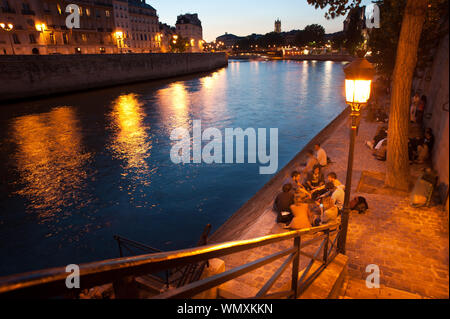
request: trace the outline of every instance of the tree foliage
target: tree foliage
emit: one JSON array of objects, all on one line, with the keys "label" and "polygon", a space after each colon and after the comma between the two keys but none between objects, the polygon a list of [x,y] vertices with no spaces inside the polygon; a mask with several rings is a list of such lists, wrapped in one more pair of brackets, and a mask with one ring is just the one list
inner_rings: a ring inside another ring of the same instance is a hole
[{"label": "tree foliage", "polygon": [[307,26],[302,30],[298,31],[295,37],[295,45],[300,46],[307,46],[305,45],[313,46],[320,45],[324,43],[325,30],[323,26],[316,24],[312,24]]},{"label": "tree foliage", "polygon": [[176,43],[171,42],[170,45],[170,51],[174,53],[181,53],[185,52],[188,48],[190,44],[188,39],[181,36],[178,36]]},{"label": "tree foliage", "polygon": [[[389,79],[392,75],[395,65],[398,44],[405,6],[406,6],[406,0],[380,0],[375,2],[380,7],[381,24],[379,29],[374,29],[371,31],[368,45],[372,52],[373,60],[376,63],[378,71]],[[429,6],[418,50],[418,59],[417,68],[422,68],[428,64],[432,58],[432,51],[440,37],[440,20],[448,14],[448,0],[431,0]]]},{"label": "tree foliage", "polygon": [[345,15],[350,9],[360,6],[361,0],[307,0],[308,4],[313,5],[317,9],[329,9],[325,15],[326,19],[333,19],[336,17]]}]

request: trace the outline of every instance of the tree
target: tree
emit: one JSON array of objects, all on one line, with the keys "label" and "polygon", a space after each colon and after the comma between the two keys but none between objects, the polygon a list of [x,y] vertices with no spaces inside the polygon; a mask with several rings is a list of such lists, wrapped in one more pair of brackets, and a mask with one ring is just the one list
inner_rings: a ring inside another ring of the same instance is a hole
[{"label": "tree", "polygon": [[275,32],[271,32],[259,38],[256,42],[259,47],[267,48],[270,46],[276,45],[277,46],[281,46],[285,45],[285,41],[284,37],[280,34]]},{"label": "tree", "polygon": [[[385,185],[389,187],[405,190],[409,189],[409,171],[408,148],[409,111],[412,80],[417,61],[418,48],[427,9],[428,5],[428,0],[407,0],[402,20],[402,25],[399,38],[396,57],[396,61],[393,73],[390,116],[389,123],[388,149]],[[307,0],[309,4],[313,5],[317,8],[323,9],[329,6],[327,18],[333,18],[340,15],[344,15],[347,11],[354,7],[359,6],[362,0]]]},{"label": "tree", "polygon": [[323,26],[316,24],[312,24],[307,26],[306,26],[304,30],[306,34],[309,41],[310,42],[316,42],[317,44],[321,44],[324,42],[325,30]]},{"label": "tree", "polygon": [[[382,19],[381,27],[370,32],[370,36],[368,44],[372,52],[372,58],[377,67],[377,71],[388,79],[391,79],[395,64],[398,44],[404,11],[406,6],[406,0],[380,0],[375,2],[379,6]],[[441,24],[441,19],[447,15],[448,9],[448,0],[430,0],[419,46],[416,72],[425,67],[432,61],[433,55],[433,51],[440,39],[441,34],[440,30]]]},{"label": "tree", "polygon": [[354,55],[360,50],[361,50],[364,42],[364,38],[362,32],[363,24],[360,18],[360,8],[354,8],[350,9],[349,16],[349,23],[348,27],[344,32],[345,35],[344,46],[350,54]]},{"label": "tree", "polygon": [[306,26],[303,30],[298,31],[295,38],[295,44],[300,47],[308,45],[319,45],[323,43],[324,42],[325,30],[322,25],[315,24],[314,24]]},{"label": "tree", "polygon": [[409,113],[411,97],[411,87],[415,68],[416,68],[419,44],[428,4],[428,0],[407,0],[407,2],[403,17],[396,57],[396,61],[393,73],[390,116],[389,121],[389,130],[387,151],[386,186],[403,190],[409,190],[409,169],[408,146],[409,120]]},{"label": "tree", "polygon": [[190,44],[189,45],[189,40],[180,36],[177,36],[179,37],[175,40],[175,43],[171,42],[170,45],[170,51],[176,53],[182,53],[186,51]]}]

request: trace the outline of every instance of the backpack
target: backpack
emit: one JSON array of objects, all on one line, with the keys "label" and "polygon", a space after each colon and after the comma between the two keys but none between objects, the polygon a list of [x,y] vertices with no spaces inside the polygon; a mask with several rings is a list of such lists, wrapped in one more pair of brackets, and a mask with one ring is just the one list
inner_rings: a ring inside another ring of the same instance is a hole
[{"label": "backpack", "polygon": [[365,213],[369,208],[369,207],[365,198],[360,196],[356,197],[350,202],[350,208],[352,211],[354,210],[361,214]]}]

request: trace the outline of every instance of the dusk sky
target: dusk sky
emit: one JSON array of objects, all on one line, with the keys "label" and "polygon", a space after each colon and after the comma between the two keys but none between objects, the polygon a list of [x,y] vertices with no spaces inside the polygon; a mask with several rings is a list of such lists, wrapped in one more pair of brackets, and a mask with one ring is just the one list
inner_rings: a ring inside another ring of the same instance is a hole
[{"label": "dusk sky", "polygon": [[[328,34],[342,30],[344,17],[340,17],[333,20],[328,20],[324,18],[325,10],[317,10],[312,6],[307,4],[307,0],[279,0],[275,1],[247,0],[230,0],[226,1],[208,0],[178,0],[174,1],[160,0],[145,0],[156,9],[161,22],[175,25],[177,15],[184,13],[198,13],[203,26],[204,39],[209,42],[226,32],[242,36],[248,35],[252,33],[259,33],[264,34],[274,30],[274,22],[278,17],[282,22],[282,31],[288,31],[295,29],[303,29],[306,25],[316,23],[321,24],[325,29]],[[370,1],[362,1],[367,4]]]}]

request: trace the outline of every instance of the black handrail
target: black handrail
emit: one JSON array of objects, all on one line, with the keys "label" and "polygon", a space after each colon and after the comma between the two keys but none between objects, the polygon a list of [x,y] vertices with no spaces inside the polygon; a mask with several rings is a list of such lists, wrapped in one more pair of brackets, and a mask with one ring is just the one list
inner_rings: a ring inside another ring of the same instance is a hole
[{"label": "black handrail", "polygon": [[[233,274],[228,272],[204,279],[170,291],[170,295],[162,295],[163,297],[192,296],[243,274],[268,263],[287,254],[294,253],[293,260],[293,270],[298,269],[298,259],[300,255],[300,249],[319,240],[315,238],[300,245],[301,236],[317,234],[323,232],[318,238],[329,242],[330,236],[335,233],[339,236],[338,231],[341,223],[336,223],[317,227],[266,236],[258,238],[223,243],[175,251],[149,254],[145,255],[107,260],[79,265],[81,289],[85,289],[117,282],[128,277],[138,277],[194,263],[203,262],[212,258],[216,258],[287,240],[294,239],[294,248],[266,257],[261,260],[231,270]],[[24,297],[29,298],[45,298],[57,296],[67,296],[70,291],[65,284],[68,274],[65,267],[60,267],[0,278],[0,298]],[[298,271],[293,271],[292,287],[290,292],[283,292],[282,296],[292,296],[296,297],[313,281],[306,277],[302,282],[298,282]],[[329,259],[318,269],[323,270],[333,259],[336,254]],[[311,276],[317,277],[320,272],[316,271]]]}]

